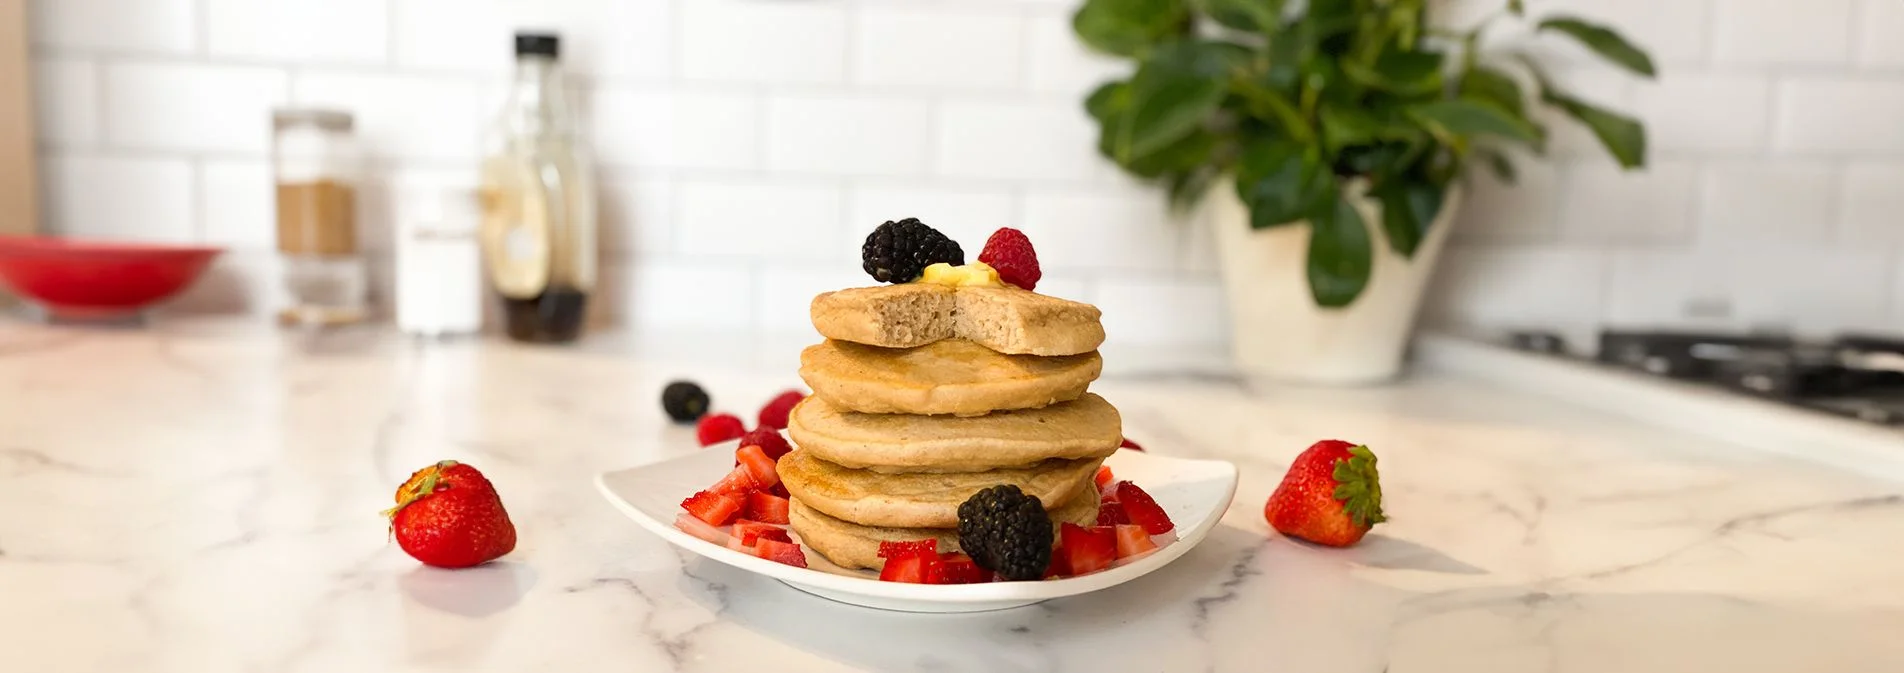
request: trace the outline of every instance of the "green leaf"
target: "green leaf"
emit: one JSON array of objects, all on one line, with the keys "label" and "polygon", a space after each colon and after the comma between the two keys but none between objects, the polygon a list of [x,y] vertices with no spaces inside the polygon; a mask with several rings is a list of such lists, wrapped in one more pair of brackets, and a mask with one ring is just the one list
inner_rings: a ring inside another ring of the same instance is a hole
[{"label": "green leaf", "polygon": [[1525,117],[1525,95],[1517,81],[1503,71],[1485,66],[1478,66],[1465,73],[1460,82],[1459,92],[1462,97],[1490,103],[1518,117]]},{"label": "green leaf", "polygon": [[1607,150],[1624,169],[1644,167],[1647,145],[1646,129],[1635,119],[1553,91],[1546,91],[1542,97],[1589,128]]},{"label": "green leaf", "polygon": [[1289,141],[1260,140],[1245,147],[1237,168],[1237,194],[1250,209],[1252,228],[1261,229],[1298,221],[1308,216],[1329,198],[1334,188],[1333,176],[1300,145]]},{"label": "green leaf", "polygon": [[1361,216],[1333,184],[1326,194],[1328,201],[1310,217],[1311,233],[1307,257],[1307,277],[1313,298],[1319,306],[1330,308],[1349,306],[1366,289],[1372,270],[1373,254],[1369,231]]},{"label": "green leaf", "polygon": [[1513,15],[1517,17],[1524,16],[1525,12],[1525,5],[1523,0],[1510,0],[1507,4],[1507,10]]},{"label": "green leaf", "polygon": [[1279,26],[1283,0],[1195,0],[1198,9],[1218,23],[1233,29],[1249,31],[1272,32]]},{"label": "green leaf", "polygon": [[1374,141],[1384,130],[1383,124],[1364,108],[1343,106],[1323,106],[1319,112],[1319,119],[1323,134],[1324,144],[1332,153],[1350,145],[1362,145]]},{"label": "green leaf", "polygon": [[1098,50],[1122,56],[1136,56],[1161,43],[1183,34],[1189,26],[1189,9],[1182,0],[1087,0],[1073,16],[1073,29],[1084,43]]},{"label": "green leaf", "polygon": [[1573,17],[1551,17],[1539,22],[1537,30],[1541,32],[1552,30],[1572,37],[1600,56],[1630,71],[1649,77],[1656,76],[1655,66],[1648,54],[1611,29]]},{"label": "green leaf", "polygon": [[1456,136],[1465,137],[1484,134],[1500,136],[1533,144],[1540,141],[1538,133],[1532,125],[1491,104],[1462,99],[1453,99],[1412,106],[1408,109],[1408,114],[1425,125]]},{"label": "green leaf", "polygon": [[1506,155],[1498,151],[1492,150],[1482,150],[1478,153],[1487,161],[1491,170],[1495,176],[1502,184],[1511,185],[1516,182],[1516,171],[1512,163]]},{"label": "green leaf", "polygon": [[1392,250],[1406,258],[1411,258],[1441,209],[1446,190],[1444,186],[1408,176],[1397,176],[1380,186],[1373,194],[1382,204],[1382,224]]},{"label": "green leaf", "polygon": [[1352,59],[1343,61],[1340,67],[1350,78],[1363,85],[1407,96],[1418,95],[1440,91],[1443,80],[1441,70],[1444,56],[1438,52],[1390,50],[1384,52],[1370,68]]},{"label": "green leaf", "polygon": [[1224,98],[1230,73],[1248,54],[1240,47],[1222,42],[1184,41],[1168,44],[1158,49],[1141,65],[1131,80],[1129,111],[1122,118],[1113,147],[1115,157],[1121,162],[1129,162],[1162,149],[1202,127]]},{"label": "green leaf", "polygon": [[1085,107],[1088,114],[1100,122],[1106,122],[1128,109],[1130,100],[1130,87],[1128,82],[1114,80],[1102,84],[1086,98]]},{"label": "green leaf", "polygon": [[1123,164],[1131,173],[1146,178],[1157,178],[1169,173],[1188,171],[1208,164],[1217,142],[1217,136],[1204,132],[1193,133],[1146,155],[1135,157]]}]

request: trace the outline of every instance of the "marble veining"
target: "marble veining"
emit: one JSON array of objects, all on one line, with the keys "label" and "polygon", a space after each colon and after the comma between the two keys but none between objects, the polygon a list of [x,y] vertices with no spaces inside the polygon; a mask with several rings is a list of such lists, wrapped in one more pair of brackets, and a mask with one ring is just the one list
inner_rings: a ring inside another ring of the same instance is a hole
[{"label": "marble veining", "polygon": [[[375,331],[292,337],[259,325],[186,321],[133,329],[85,330],[0,322],[0,671],[48,671],[896,671],[1745,672],[1904,671],[1904,484],[1650,427],[1440,373],[1377,389],[1262,388],[1212,374],[1111,376],[1094,387],[1124,410],[1129,435],[1157,453],[1230,459],[1243,471],[1236,505],[1203,545],[1159,573],[1110,590],[1021,609],[974,615],[912,615],[844,606],[677,551],[619,516],[588,487],[592,474],[694,450],[691,429],[666,424],[655,401],[665,380],[692,376],[713,391],[716,407],[748,415],[775,391],[798,384],[790,349],[727,353],[698,344],[675,352],[656,340],[599,340],[566,350],[485,341],[418,343]],[[522,535],[518,551],[495,564],[456,573],[420,567],[389,543],[378,512],[411,469],[447,457],[477,464],[498,484]],[[1312,441],[1333,436],[1368,443],[1380,454],[1390,522],[1351,550],[1318,549],[1269,534],[1260,509],[1291,457]]]}]

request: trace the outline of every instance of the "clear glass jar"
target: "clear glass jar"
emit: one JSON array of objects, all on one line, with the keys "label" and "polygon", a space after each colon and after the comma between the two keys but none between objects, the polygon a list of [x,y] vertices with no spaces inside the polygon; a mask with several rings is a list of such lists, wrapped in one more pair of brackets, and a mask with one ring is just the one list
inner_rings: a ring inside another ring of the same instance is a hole
[{"label": "clear glass jar", "polygon": [[304,325],[335,325],[359,322],[367,316],[368,275],[366,262],[360,248],[356,196],[362,170],[362,157],[353,133],[354,123],[351,113],[328,109],[300,108],[273,111],[273,155],[276,190],[276,246],[283,258],[288,304],[278,313],[282,323]]}]

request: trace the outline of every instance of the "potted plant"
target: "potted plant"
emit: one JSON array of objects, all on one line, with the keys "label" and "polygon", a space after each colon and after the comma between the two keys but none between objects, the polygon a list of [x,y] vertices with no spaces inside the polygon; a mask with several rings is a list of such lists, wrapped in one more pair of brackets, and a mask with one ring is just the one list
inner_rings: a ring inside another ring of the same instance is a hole
[{"label": "potted plant", "polygon": [[[1472,29],[1455,33],[1430,27],[1426,0],[1314,0],[1285,8],[1283,0],[1086,0],[1072,20],[1084,44],[1136,62],[1132,76],[1103,84],[1086,99],[1085,108],[1101,127],[1098,150],[1131,174],[1166,187],[1174,205],[1214,227],[1231,306],[1235,358],[1246,373],[1314,382],[1350,383],[1385,380],[1397,373],[1422,292],[1459,202],[1458,176],[1477,160],[1511,182],[1513,165],[1503,150],[1516,145],[1538,156],[1548,135],[1532,105],[1545,106],[1588,127],[1614,159],[1627,170],[1643,166],[1647,139],[1639,122],[1564,92],[1526,54],[1481,53],[1482,32],[1498,19],[1526,19],[1520,0],[1514,0]],[[1609,28],[1573,17],[1550,16],[1535,22],[1535,34],[1570,37],[1613,64],[1648,78],[1656,73],[1650,57]]]}]

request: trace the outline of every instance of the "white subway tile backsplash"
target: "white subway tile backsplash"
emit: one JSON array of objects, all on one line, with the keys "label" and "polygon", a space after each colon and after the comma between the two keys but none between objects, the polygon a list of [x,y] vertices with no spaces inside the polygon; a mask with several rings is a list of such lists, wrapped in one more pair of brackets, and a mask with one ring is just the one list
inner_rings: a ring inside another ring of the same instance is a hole
[{"label": "white subway tile backsplash", "polygon": [[600,160],[607,165],[647,168],[701,168],[728,169],[751,168],[759,164],[759,106],[756,98],[748,94],[717,92],[598,89],[591,94],[588,129]]},{"label": "white subway tile backsplash", "polygon": [[607,309],[641,331],[656,330],[749,330],[753,323],[754,286],[749,266],[743,263],[676,260],[653,260],[643,259],[618,267],[617,278],[610,281],[624,285],[617,294],[622,304]]},{"label": "white subway tile backsplash", "polygon": [[1710,166],[1701,184],[1700,237],[1729,244],[1740,241],[1821,242],[1830,234],[1835,214],[1834,203],[1837,193],[1833,168],[1821,163],[1784,161],[1778,162],[1725,163]]},{"label": "white subway tile backsplash", "polygon": [[1021,60],[1021,20],[1013,14],[981,13],[951,5],[916,5],[864,6],[855,13],[853,63],[854,81],[868,84],[915,88],[964,89],[1004,89],[1017,87]]},{"label": "white subway tile backsplash", "polygon": [[778,260],[842,260],[857,255],[857,246],[847,246],[841,235],[840,217],[843,209],[840,187],[823,183],[781,183],[691,180],[681,182],[676,191],[675,251],[698,256],[742,256]]},{"label": "white subway tile backsplash", "polygon": [[1859,62],[1865,65],[1885,67],[1895,67],[1904,66],[1904,40],[1898,40],[1899,35],[1904,35],[1904,4],[1893,0],[1864,0],[1858,11],[1858,24],[1860,33],[1857,40]]},{"label": "white subway tile backsplash", "polygon": [[1659,81],[1641,83],[1637,88],[1634,112],[1646,126],[1652,149],[1676,151],[1748,152],[1765,149],[1770,138],[1772,85],[1770,77],[1763,75],[1696,73],[1668,70]]},{"label": "white subway tile backsplash", "polygon": [[1135,67],[1127,59],[1095,53],[1083,45],[1076,36],[1068,14],[1060,16],[1040,16],[1026,19],[1027,46],[1026,63],[1028,88],[1035,92],[1061,95],[1080,101],[1101,84],[1112,79],[1128,77]]},{"label": "white subway tile backsplash", "polygon": [[[1214,279],[1188,280],[1118,274],[1101,280],[1093,302],[1102,312],[1102,323],[1107,333],[1105,347],[1173,345],[1194,346],[1214,346],[1226,343],[1229,337],[1223,286]],[[1040,291],[1051,291],[1041,283]]]},{"label": "white subway tile backsplash", "polygon": [[755,323],[762,332],[792,334],[816,334],[811,321],[810,304],[816,295],[845,288],[869,286],[877,284],[854,264],[835,263],[793,267],[771,266],[757,268],[756,275]]},{"label": "white subway tile backsplash", "polygon": [[605,251],[618,254],[635,253],[649,255],[666,254],[671,244],[674,207],[674,182],[666,178],[608,173],[599,177],[601,188],[600,223],[601,248]]},{"label": "white subway tile backsplash", "polygon": [[385,0],[204,0],[205,43],[212,56],[304,63],[312,62],[329,63],[377,64],[387,61],[389,12]]},{"label": "white subway tile backsplash", "polygon": [[1849,165],[1845,170],[1838,231],[1846,242],[1904,244],[1904,163],[1893,162],[1860,162]]},{"label": "white subway tile backsplash", "polygon": [[837,83],[845,81],[848,10],[838,0],[819,0],[795,3],[754,0],[692,0],[681,3],[680,72],[691,80],[767,83]]},{"label": "white subway tile backsplash", "polygon": [[1703,321],[1690,306],[1729,306],[1732,328],[1783,327],[1808,332],[1826,332],[1846,326],[1861,325],[1885,311],[1891,268],[1885,251],[1789,246],[1716,249],[1694,252],[1662,251],[1630,251],[1614,255],[1608,318],[1616,324],[1682,326]]},{"label": "white subway tile backsplash", "polygon": [[202,238],[204,242],[236,249],[251,250],[271,250],[276,244],[274,183],[270,163],[264,160],[206,160],[199,165],[198,197],[202,216]]},{"label": "white subway tile backsplash", "polygon": [[1035,242],[1041,267],[1055,269],[1083,269],[1165,271],[1176,269],[1182,230],[1192,224],[1167,220],[1164,196],[1157,192],[1038,190],[1026,194],[1021,229]]},{"label": "white subway tile backsplash", "polygon": [[1603,305],[1606,267],[1602,252],[1593,249],[1540,247],[1455,247],[1444,252],[1424,307],[1425,318],[1451,324],[1521,327],[1594,322]]},{"label": "white subway tile backsplash", "polygon": [[1559,225],[1563,240],[1629,243],[1673,243],[1686,241],[1691,230],[1696,182],[1695,169],[1684,162],[1655,160],[1643,171],[1623,171],[1610,163],[1594,162],[1571,164],[1563,169],[1561,207]]},{"label": "white subway tile backsplash", "polygon": [[29,7],[31,25],[29,34],[35,44],[59,49],[100,50],[117,52],[181,54],[193,52],[196,48],[197,0],[34,0]]},{"label": "white subway tile backsplash", "polygon": [[1777,149],[1813,153],[1832,153],[1865,155],[1883,152],[1904,152],[1904,82],[1896,78],[1874,77],[1805,77],[1787,80],[1779,87],[1775,142]]},{"label": "white subway tile backsplash", "polygon": [[955,177],[1036,180],[1085,180],[1098,170],[1100,159],[1095,150],[1096,132],[1080,105],[1072,102],[1039,104],[981,102],[949,102],[941,106],[935,152],[938,174]]},{"label": "white subway tile backsplash", "polygon": [[393,74],[365,74],[304,70],[293,83],[293,98],[299,105],[336,106],[355,114],[356,135],[373,159],[473,159],[478,155],[479,119],[486,119],[490,111],[479,108],[476,82],[464,78]]},{"label": "white subway tile backsplash", "polygon": [[847,192],[847,213],[844,236],[855,250],[876,227],[885,222],[916,218],[939,230],[960,244],[969,262],[974,260],[991,233],[1002,227],[1015,227],[1012,195],[1001,188],[941,186],[914,183],[898,184],[876,182],[855,184]]},{"label": "white subway tile backsplash", "polygon": [[111,65],[105,71],[106,128],[108,140],[120,146],[155,150],[263,153],[270,147],[270,110],[286,100],[287,78],[282,70],[262,67],[130,62]]},{"label": "white subway tile backsplash", "polygon": [[673,70],[675,3],[668,0],[388,0],[394,4],[396,61],[401,67],[501,73],[513,64],[513,35],[518,31],[551,31],[561,38],[561,61],[567,70],[597,79],[664,80]]},{"label": "white subway tile backsplash", "polygon": [[54,155],[42,157],[44,218],[50,233],[77,237],[159,242],[191,242],[196,238],[193,211],[193,168],[185,159],[165,159]]},{"label": "white subway tile backsplash", "polygon": [[1557,237],[1557,220],[1562,187],[1557,166],[1553,161],[1516,152],[1510,156],[1516,174],[1512,185],[1501,181],[1486,166],[1476,163],[1470,166],[1465,177],[1463,199],[1456,214],[1454,236],[1457,241],[1550,241]]},{"label": "white subway tile backsplash", "polygon": [[1716,60],[1723,64],[1766,65],[1828,65],[1845,63],[1850,55],[1854,0],[1809,0],[1800,4],[1785,0],[1719,0],[1715,5],[1712,27]]},{"label": "white subway tile backsplash", "polygon": [[55,58],[39,58],[34,61],[34,89],[36,133],[41,143],[59,146],[87,146],[98,142],[100,132],[99,69],[93,62],[86,60]]},{"label": "white subway tile backsplash", "polygon": [[775,171],[862,175],[916,175],[926,170],[929,138],[929,105],[923,101],[855,96],[788,96],[774,96],[767,101],[767,167]]}]

